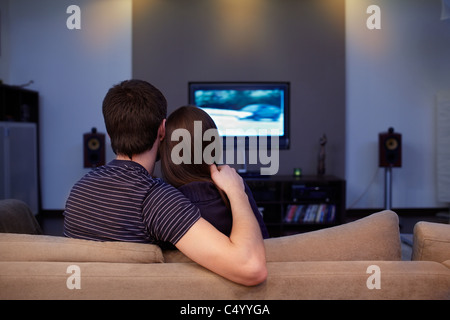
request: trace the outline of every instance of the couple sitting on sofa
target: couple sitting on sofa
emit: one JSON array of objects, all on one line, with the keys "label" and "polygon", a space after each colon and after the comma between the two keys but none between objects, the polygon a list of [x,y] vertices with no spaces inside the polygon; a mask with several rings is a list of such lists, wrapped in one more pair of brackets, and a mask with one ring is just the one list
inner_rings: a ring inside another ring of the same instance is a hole
[{"label": "couple sitting on sofa", "polygon": [[[202,131],[216,127],[207,114],[195,107],[183,107],[175,111],[166,121],[167,105],[166,99],[159,90],[147,82],[139,80],[129,80],[112,87],[105,96],[103,103],[103,114],[106,127],[116,159],[105,165],[90,172],[74,185],[67,200],[64,216],[64,233],[67,237],[103,241],[113,240],[173,245],[195,262],[232,281],[249,286],[263,282],[267,276],[265,247],[262,239],[268,237],[264,223],[248,188],[235,170],[227,166],[218,166],[204,162],[189,164],[173,164],[171,157],[176,143],[171,139],[173,130],[180,128],[193,132],[194,121],[202,121]],[[161,157],[163,175],[168,183],[152,177],[155,163]],[[193,160],[194,152],[193,147],[181,149],[191,154]]]}]

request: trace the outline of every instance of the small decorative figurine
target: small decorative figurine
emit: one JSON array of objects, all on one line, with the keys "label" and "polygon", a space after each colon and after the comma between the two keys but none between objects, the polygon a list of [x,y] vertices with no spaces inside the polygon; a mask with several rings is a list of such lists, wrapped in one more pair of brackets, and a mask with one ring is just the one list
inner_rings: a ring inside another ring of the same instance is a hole
[{"label": "small decorative figurine", "polygon": [[327,142],[327,138],[325,134],[323,134],[319,141],[320,141],[320,149],[318,157],[318,175],[321,176],[325,174],[325,159],[326,157],[325,146]]}]

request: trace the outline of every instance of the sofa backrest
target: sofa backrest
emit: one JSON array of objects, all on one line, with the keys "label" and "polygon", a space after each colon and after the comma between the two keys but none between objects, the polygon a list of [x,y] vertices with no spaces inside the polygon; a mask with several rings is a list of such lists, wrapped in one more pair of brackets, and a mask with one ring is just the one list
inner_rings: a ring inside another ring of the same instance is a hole
[{"label": "sofa backrest", "polygon": [[[265,240],[267,262],[325,261],[356,261],[373,260],[396,261],[401,260],[401,247],[398,215],[392,211],[382,211],[346,224],[310,232],[275,238],[270,238]],[[178,251],[163,251],[165,262],[188,262],[191,260]]]},{"label": "sofa backrest", "polygon": [[[284,237],[265,239],[267,262],[324,261],[382,260],[389,261],[401,260],[401,250],[398,215],[391,211],[382,211],[349,223],[325,229]],[[108,262],[141,263],[179,262],[191,262],[182,253],[175,250],[162,252],[157,245],[122,242],[101,242],[52,236],[3,233],[0,237],[0,261],[53,261],[68,262],[72,261],[85,262]]]},{"label": "sofa backrest", "polygon": [[114,241],[103,242],[44,235],[37,235],[6,233],[0,233],[0,261],[24,261],[81,262],[106,262],[129,263],[161,263],[165,261],[160,248],[158,245],[124,242],[112,242]]},{"label": "sofa backrest", "polygon": [[401,246],[399,226],[399,220],[397,214],[391,211],[385,210],[348,223],[333,227],[291,236],[269,239],[266,240],[266,245],[267,261],[354,261],[375,260],[394,261],[401,260]]}]

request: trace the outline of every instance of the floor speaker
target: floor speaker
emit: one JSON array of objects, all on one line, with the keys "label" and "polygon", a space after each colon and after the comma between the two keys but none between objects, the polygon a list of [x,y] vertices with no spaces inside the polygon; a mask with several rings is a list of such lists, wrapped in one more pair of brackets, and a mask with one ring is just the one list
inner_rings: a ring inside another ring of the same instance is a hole
[{"label": "floor speaker", "polygon": [[91,132],[83,134],[84,156],[84,168],[90,168],[97,167],[105,164],[105,135],[101,133],[97,133],[96,128],[92,128]]},{"label": "floor speaker", "polygon": [[379,136],[379,167],[402,167],[402,135],[398,133],[395,133],[393,128],[389,128],[388,132],[380,133]]}]

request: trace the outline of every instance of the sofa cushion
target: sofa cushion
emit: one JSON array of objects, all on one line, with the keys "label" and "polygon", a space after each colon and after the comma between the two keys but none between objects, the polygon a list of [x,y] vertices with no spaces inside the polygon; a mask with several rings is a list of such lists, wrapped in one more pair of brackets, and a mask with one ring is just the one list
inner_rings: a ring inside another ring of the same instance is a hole
[{"label": "sofa cushion", "polygon": [[160,247],[156,245],[126,242],[115,242],[111,241],[105,242],[86,240],[44,235],[34,235],[22,234],[4,233],[0,235],[0,261],[48,261],[71,262],[75,261],[80,262],[106,262],[129,263],[162,263],[164,260]]},{"label": "sofa cushion", "polygon": [[[266,255],[267,262],[323,261],[338,261],[375,260],[396,261],[401,260],[401,246],[399,228],[399,220],[397,214],[391,211],[382,211],[349,223],[324,229],[294,235],[275,238],[265,239]],[[167,250],[163,252],[166,263],[193,262],[180,251],[175,250]]]},{"label": "sofa cushion", "polygon": [[397,214],[391,211],[385,210],[345,224],[315,231],[289,236],[268,239],[265,241],[267,261],[287,262],[288,261],[345,261],[368,260],[391,260],[389,261],[401,260],[401,246],[399,228],[399,220]]},{"label": "sofa cushion", "polygon": [[450,259],[450,225],[446,224],[421,221],[414,226],[413,247],[412,260],[421,260],[443,262]]}]

